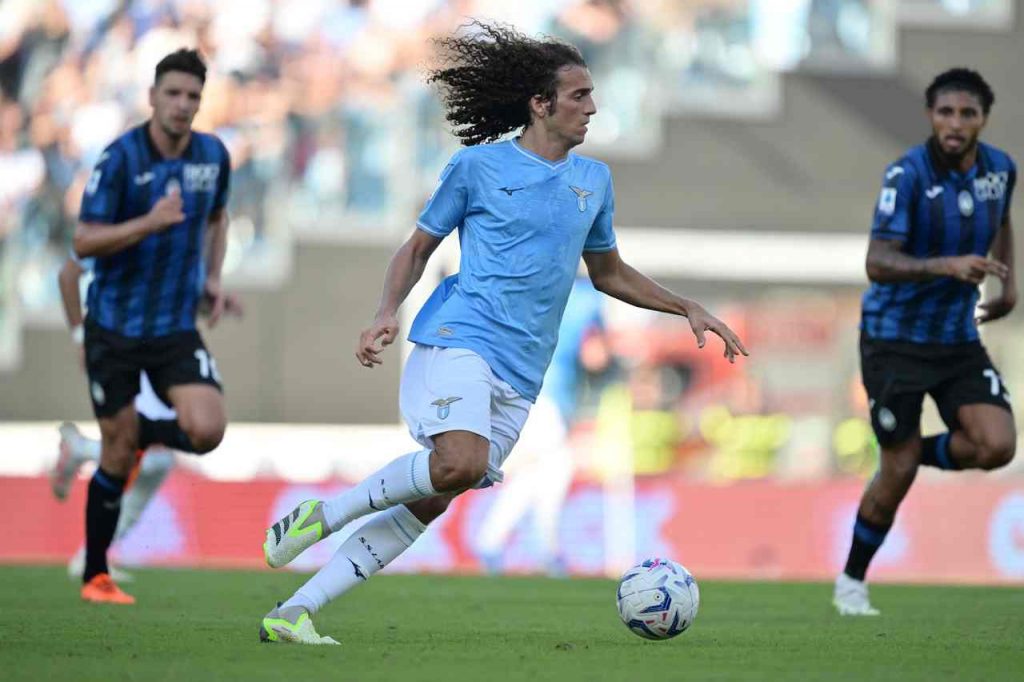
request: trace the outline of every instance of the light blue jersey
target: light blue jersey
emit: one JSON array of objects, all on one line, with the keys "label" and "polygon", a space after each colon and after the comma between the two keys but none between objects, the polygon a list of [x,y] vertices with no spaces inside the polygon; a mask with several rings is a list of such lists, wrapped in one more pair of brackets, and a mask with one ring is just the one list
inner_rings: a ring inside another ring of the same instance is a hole
[{"label": "light blue jersey", "polygon": [[583,252],[607,252],[616,247],[613,229],[614,196],[609,168],[601,162],[572,154],[555,164],[521,147],[515,140],[466,148],[457,152],[441,174],[441,181],[420,216],[417,227],[439,238],[458,228],[461,250],[460,271],[439,284],[415,319],[408,339],[418,344],[469,349],[484,357],[494,372],[530,401],[535,401],[558,337],[559,325]]}]

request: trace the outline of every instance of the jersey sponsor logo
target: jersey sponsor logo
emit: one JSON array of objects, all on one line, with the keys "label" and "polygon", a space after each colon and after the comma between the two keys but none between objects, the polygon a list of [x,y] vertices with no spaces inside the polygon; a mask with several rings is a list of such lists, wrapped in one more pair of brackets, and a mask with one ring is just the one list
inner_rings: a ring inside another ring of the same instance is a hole
[{"label": "jersey sponsor logo", "polygon": [[928,199],[933,199],[943,192],[944,188],[940,185],[934,185],[924,192]]},{"label": "jersey sponsor logo", "polygon": [[886,172],[885,177],[887,181],[893,179],[906,171],[900,166],[893,166]]},{"label": "jersey sponsor logo", "polygon": [[190,192],[211,192],[215,190],[219,174],[220,168],[219,164],[213,163],[205,164],[185,164],[183,169],[184,187],[185,191]]},{"label": "jersey sponsor logo", "polygon": [[961,190],[957,197],[958,208],[962,216],[968,217],[974,214],[974,198],[970,191],[966,190]]},{"label": "jersey sponsor logo", "polygon": [[432,402],[430,404],[437,407],[438,418],[444,420],[450,415],[450,405],[462,399],[461,397],[451,396],[451,397],[439,399]]},{"label": "jersey sponsor logo", "polygon": [[1001,172],[990,172],[983,177],[975,179],[973,185],[974,195],[979,201],[996,200],[1001,200],[1005,195],[1008,183],[1008,172],[1005,171]]},{"label": "jersey sponsor logo", "polygon": [[525,189],[525,187],[514,187],[516,188],[508,187],[501,187],[497,189],[506,193],[510,197],[514,194],[512,193]]},{"label": "jersey sponsor logo", "polygon": [[580,212],[586,212],[587,208],[587,197],[591,196],[594,192],[574,186],[569,187],[573,191],[577,198],[577,207]]},{"label": "jersey sponsor logo", "polygon": [[153,180],[155,176],[153,172],[145,172],[140,174],[139,174],[134,177],[134,184],[138,186],[147,184]]},{"label": "jersey sponsor logo", "polygon": [[892,188],[886,187],[881,190],[878,203],[878,211],[885,215],[892,215],[895,211],[897,192],[896,188]]}]

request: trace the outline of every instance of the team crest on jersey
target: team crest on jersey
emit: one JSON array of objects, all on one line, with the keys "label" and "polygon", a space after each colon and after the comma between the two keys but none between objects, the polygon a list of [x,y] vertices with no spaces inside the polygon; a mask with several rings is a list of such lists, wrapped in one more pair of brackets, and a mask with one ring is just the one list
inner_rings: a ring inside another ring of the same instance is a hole
[{"label": "team crest on jersey", "polygon": [[574,186],[570,186],[570,188],[575,194],[577,198],[577,204],[579,212],[586,212],[587,208],[587,197],[591,196],[594,192]]},{"label": "team crest on jersey", "polygon": [[446,419],[450,413],[450,405],[453,403],[462,399],[461,397],[453,396],[446,398],[442,398],[434,401],[430,404],[437,407],[438,418],[442,420]]},{"label": "team crest on jersey", "polygon": [[962,216],[967,217],[973,215],[974,209],[974,199],[972,193],[967,190],[961,190],[958,195],[957,200],[959,210]]},{"label": "team crest on jersey", "polygon": [[214,191],[219,175],[220,168],[219,164],[213,163],[206,164],[185,164],[183,169],[184,187],[186,192],[210,192]]}]

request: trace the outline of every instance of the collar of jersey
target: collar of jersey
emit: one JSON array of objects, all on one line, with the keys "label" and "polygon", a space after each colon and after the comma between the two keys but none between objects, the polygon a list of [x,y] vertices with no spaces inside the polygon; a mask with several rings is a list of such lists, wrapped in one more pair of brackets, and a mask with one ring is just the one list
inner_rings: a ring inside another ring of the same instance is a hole
[{"label": "collar of jersey", "polygon": [[561,168],[571,160],[572,154],[567,154],[566,158],[556,163],[542,157],[529,150],[524,148],[514,139],[510,141],[513,148],[528,158],[553,170]]}]

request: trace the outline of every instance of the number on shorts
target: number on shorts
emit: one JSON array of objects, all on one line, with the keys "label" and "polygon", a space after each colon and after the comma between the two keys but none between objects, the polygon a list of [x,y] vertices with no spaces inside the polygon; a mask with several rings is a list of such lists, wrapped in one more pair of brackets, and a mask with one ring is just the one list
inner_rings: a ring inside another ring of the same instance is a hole
[{"label": "number on shorts", "polygon": [[991,395],[995,396],[999,396],[1001,391],[1001,379],[997,371],[991,368],[983,369],[983,375],[989,379]]},{"label": "number on shorts", "polygon": [[215,359],[211,357],[207,351],[203,349],[197,349],[194,354],[199,363],[199,369],[200,375],[204,378],[212,378],[219,383],[221,380]]}]

